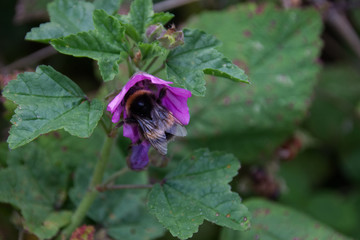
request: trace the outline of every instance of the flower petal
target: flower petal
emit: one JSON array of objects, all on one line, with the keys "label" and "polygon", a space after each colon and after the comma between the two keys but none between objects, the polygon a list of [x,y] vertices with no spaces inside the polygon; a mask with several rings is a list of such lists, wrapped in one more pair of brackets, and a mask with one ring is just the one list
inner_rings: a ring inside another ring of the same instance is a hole
[{"label": "flower petal", "polygon": [[166,95],[162,101],[162,103],[168,110],[172,112],[176,119],[177,118],[183,125],[187,125],[189,123],[190,119],[189,109],[187,103],[187,99],[191,96],[191,92],[188,90],[180,88],[172,87],[169,86]]},{"label": "flower petal", "polygon": [[132,148],[132,152],[130,157],[128,160],[128,167],[134,170],[141,170],[147,166],[149,161],[148,154],[149,149],[151,145],[147,141],[143,141],[142,143],[138,145],[134,145]]},{"label": "flower petal", "polygon": [[120,120],[121,114],[123,110],[124,107],[120,106],[120,107],[116,109],[113,113],[112,120],[112,122],[116,123],[117,122]]},{"label": "flower petal", "polygon": [[[140,136],[137,125],[131,124],[129,124],[125,123],[123,127],[123,136],[128,138],[131,139],[132,143],[135,144],[140,140]],[[128,118],[127,117],[127,115],[125,111],[124,113],[124,119]]]},{"label": "flower petal", "polygon": [[133,144],[138,142],[140,139],[140,135],[138,131],[138,127],[135,125],[128,124],[124,124],[123,129],[123,136],[128,138],[131,139],[131,140]]}]

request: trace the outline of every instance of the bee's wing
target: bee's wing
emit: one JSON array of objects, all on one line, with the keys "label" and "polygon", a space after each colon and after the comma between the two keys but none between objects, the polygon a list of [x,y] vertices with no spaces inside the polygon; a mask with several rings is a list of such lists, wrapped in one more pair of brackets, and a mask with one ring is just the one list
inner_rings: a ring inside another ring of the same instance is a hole
[{"label": "bee's wing", "polygon": [[166,155],[167,151],[167,141],[165,133],[163,129],[159,128],[153,120],[141,118],[137,118],[137,120],[141,129],[142,129],[144,138],[149,141],[152,146],[159,151],[161,155]]},{"label": "bee's wing", "polygon": [[159,128],[164,130],[166,132],[171,134],[175,136],[180,136],[182,137],[187,135],[187,131],[186,130],[179,121],[174,117],[172,113],[161,106],[156,104],[151,114],[152,115],[152,119],[156,122],[156,124]]},{"label": "bee's wing", "polygon": [[178,136],[183,137],[187,135],[187,132],[185,127],[176,121],[170,128],[166,130],[166,132],[171,134],[175,136]]},{"label": "bee's wing", "polygon": [[157,103],[153,103],[154,106],[151,112],[151,118],[153,119],[136,118],[143,133],[144,138],[149,141],[151,145],[161,153],[161,154],[166,155],[167,151],[167,144],[168,140],[172,138],[172,136],[186,136],[187,133],[185,128],[181,124],[173,115],[172,113]]},{"label": "bee's wing", "polygon": [[156,149],[157,149],[160,154],[165,155],[167,154],[167,140],[165,134],[164,134],[160,137],[162,138],[152,139],[148,139],[151,145]]}]

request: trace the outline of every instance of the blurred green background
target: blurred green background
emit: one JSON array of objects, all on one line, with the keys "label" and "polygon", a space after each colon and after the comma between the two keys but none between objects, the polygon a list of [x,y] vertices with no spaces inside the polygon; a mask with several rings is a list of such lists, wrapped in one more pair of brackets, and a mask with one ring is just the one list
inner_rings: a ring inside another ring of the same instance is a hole
[{"label": "blurred green background", "polygon": [[[178,144],[172,144],[173,158],[192,149],[202,147],[234,153],[242,163],[242,168],[231,186],[246,200],[255,196],[276,201],[304,213],[342,233],[355,239],[360,239],[360,143],[360,6],[358,1],[284,1],[260,1],[213,0],[205,1],[178,1],[179,5],[163,6],[161,1],[154,1],[155,8],[175,13],[174,23],[179,27],[196,27],[213,34],[224,43],[219,50],[245,70],[250,77],[251,85],[247,86],[226,82],[221,79],[208,78],[206,98],[195,97],[190,100],[191,122],[188,128],[189,136]],[[31,28],[49,20],[45,8],[49,0],[6,0],[0,2],[0,71],[1,88],[19,72],[32,70],[39,64],[50,65],[79,84],[84,91],[94,96],[102,84],[93,60],[84,58],[75,58],[56,53],[44,44],[25,41],[24,36]],[[7,204],[0,204],[0,239],[19,239],[20,234],[25,239],[37,239],[22,232],[20,211]],[[0,141],[0,168],[7,168],[9,159],[14,159],[14,153],[8,152],[6,141],[10,125],[9,121],[14,109],[13,104],[1,97]],[[232,239],[229,235],[221,234],[221,228],[206,221],[192,239]],[[119,138],[119,148],[126,152],[127,142]],[[119,12],[126,12],[130,2],[124,1]],[[59,145],[67,147],[65,137],[57,140]],[[162,174],[161,170],[151,169],[154,175]],[[168,232],[162,239],[173,239]],[[65,159],[52,156],[48,159]]]}]

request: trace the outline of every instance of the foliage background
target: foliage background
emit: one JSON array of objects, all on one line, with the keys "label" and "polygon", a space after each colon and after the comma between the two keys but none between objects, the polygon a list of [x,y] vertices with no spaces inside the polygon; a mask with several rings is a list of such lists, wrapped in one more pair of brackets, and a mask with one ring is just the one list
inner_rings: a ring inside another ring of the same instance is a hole
[{"label": "foliage background", "polygon": [[[175,167],[178,159],[191,150],[201,147],[208,147],[212,150],[222,150],[235,154],[242,164],[242,169],[232,183],[232,188],[245,199],[245,203],[255,214],[257,206],[268,206],[264,200],[252,200],[252,197],[275,200],[284,206],[293,208],[321,222],[342,234],[360,240],[360,232],[357,226],[360,221],[360,99],[359,51],[360,14],[355,1],[329,1],[331,7],[314,10],[317,1],[272,1],[250,3],[233,1],[198,1],[168,10],[176,15],[174,21],[177,26],[197,27],[215,35],[224,44],[218,49],[245,70],[253,83],[249,86],[240,86],[218,79],[208,78],[206,97],[191,98],[191,123],[188,128],[189,138],[172,145],[170,168]],[[0,239],[16,239],[22,232],[21,223],[23,219],[19,214],[18,207],[27,205],[27,210],[22,209],[23,217],[33,216],[34,208],[39,219],[45,218],[56,219],[57,226],[40,230],[46,235],[50,231],[56,231],[69,216],[68,211],[53,211],[59,206],[71,207],[70,197],[75,202],[82,190],[71,187],[86,187],[86,178],[96,158],[97,134],[88,141],[79,143],[62,131],[40,137],[38,141],[16,151],[9,151],[5,142],[14,105],[2,98],[1,109],[1,123],[0,182],[9,184],[0,186],[0,192],[21,192],[30,190],[26,199],[0,197],[1,202],[8,202],[0,204]],[[101,84],[99,73],[92,60],[57,54],[48,49],[46,58],[39,60],[29,59],[10,70],[9,64],[44,47],[42,44],[24,41],[25,34],[32,28],[47,20],[45,6],[48,0],[1,1],[0,63],[2,86],[15,70],[34,69],[39,63],[50,65],[75,81],[90,96],[98,95]],[[116,214],[114,219],[107,209],[92,209],[88,223],[103,222],[102,227],[107,229],[110,236],[129,229],[147,226],[154,229],[153,234],[139,231],[129,236],[133,239],[144,239],[160,237],[163,233],[162,228],[143,216],[142,201],[146,193],[134,193],[130,191],[123,194],[115,193],[106,200]],[[205,222],[193,239],[233,239],[244,233],[233,232]],[[293,225],[312,225],[298,216],[287,219],[259,213],[259,224],[269,224],[275,219],[284,224],[293,218]],[[133,177],[140,183],[145,183],[147,178],[154,178],[165,174],[165,170],[152,167],[149,177],[144,173]],[[126,155],[127,141],[119,137],[118,146],[112,159],[122,158]],[[132,202],[129,213],[120,209],[114,199],[120,199],[125,203]],[[29,181],[23,184],[16,183],[16,175],[26,176]],[[349,35],[341,24],[347,24],[355,35]],[[280,207],[269,206],[274,213],[286,211]],[[336,13],[344,14],[345,23],[334,17]],[[294,4],[294,9],[282,12],[289,2]],[[109,168],[119,168],[122,163],[114,161]],[[30,181],[37,181],[38,188],[34,189],[26,185],[33,186]],[[240,236],[245,239],[252,237],[251,232]],[[161,239],[172,239],[171,235],[166,233]],[[126,11],[126,1],[120,11]],[[296,6],[300,2],[306,10]],[[320,235],[319,239],[328,239],[325,235]],[[83,148],[84,144],[95,147]],[[25,234],[26,239],[35,238]],[[316,39],[321,34],[321,41]]]}]

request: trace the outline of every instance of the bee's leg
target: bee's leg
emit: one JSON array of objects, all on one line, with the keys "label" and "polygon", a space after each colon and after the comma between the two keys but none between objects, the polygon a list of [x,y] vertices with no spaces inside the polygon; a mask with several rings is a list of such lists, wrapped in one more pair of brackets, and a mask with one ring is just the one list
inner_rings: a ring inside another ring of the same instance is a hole
[{"label": "bee's leg", "polygon": [[128,124],[136,124],[137,122],[135,119],[131,118],[126,118],[128,119],[124,119],[124,120],[119,122],[115,127],[115,128],[119,128],[123,126],[125,123]]},{"label": "bee's leg", "polygon": [[117,132],[117,129],[123,126],[124,125],[124,121],[120,121],[110,132],[108,135],[110,137],[115,137]]},{"label": "bee's leg", "polygon": [[124,118],[123,125],[124,123],[129,124],[137,124],[138,123],[136,119],[132,118],[126,118],[125,120]]},{"label": "bee's leg", "polygon": [[163,168],[167,166],[169,162],[169,158],[163,155],[161,161],[162,159],[160,167],[164,167]]},{"label": "bee's leg", "polygon": [[135,142],[136,143],[131,144],[132,146],[141,144],[143,141],[144,140],[140,139]]},{"label": "bee's leg", "polygon": [[115,128],[119,128],[123,126],[124,122],[125,121],[120,121],[115,127]]},{"label": "bee's leg", "polygon": [[[129,124],[138,124],[137,120],[133,118],[126,118],[125,120],[124,118],[123,125],[124,123]],[[134,145],[138,145],[142,143],[143,141],[143,140],[141,137],[139,140],[132,144],[131,145],[130,147]]]},{"label": "bee's leg", "polygon": [[155,158],[150,158],[151,163],[157,167],[161,167],[163,168],[167,166],[169,161],[169,158],[164,155],[160,155]]},{"label": "bee's leg", "polygon": [[157,98],[158,103],[161,103],[161,101],[166,95],[167,88],[163,87],[160,91],[159,93],[158,100]]},{"label": "bee's leg", "polygon": [[135,146],[140,145],[143,141],[143,139],[140,139],[138,140],[134,143],[130,144],[128,148],[128,151],[130,151],[134,145]]},{"label": "bee's leg", "polygon": [[119,122],[111,131],[109,134],[109,136],[115,136],[118,128],[122,127],[125,123],[128,124],[135,124],[138,122],[135,119],[131,118],[126,118],[128,119],[124,119],[124,120]]}]

